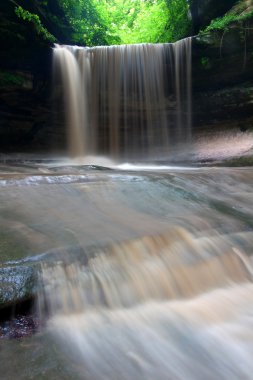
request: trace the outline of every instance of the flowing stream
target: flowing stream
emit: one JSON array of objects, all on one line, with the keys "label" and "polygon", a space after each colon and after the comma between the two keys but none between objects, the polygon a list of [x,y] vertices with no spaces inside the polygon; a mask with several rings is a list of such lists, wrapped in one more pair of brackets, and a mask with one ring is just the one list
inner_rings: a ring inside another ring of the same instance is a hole
[{"label": "flowing stream", "polygon": [[[182,147],[191,142],[191,38],[173,44],[143,45],[86,48],[63,46],[55,47],[55,91],[62,94],[71,155],[82,159],[10,156],[0,160],[0,242],[1,268],[35,268],[38,273],[36,293],[37,312],[42,323],[41,328],[35,335],[18,340],[0,341],[1,379],[6,380],[73,380],[252,380],[253,326],[253,208],[253,171],[249,168],[170,166],[168,156],[175,146]],[[206,140],[201,144],[200,155],[212,155],[213,147]],[[12,291],[10,283],[4,283],[8,292]],[[157,159],[164,160],[160,166]]]},{"label": "flowing stream", "polygon": [[[253,211],[248,205],[252,203],[253,174],[251,168],[183,168],[144,166],[123,170],[114,165],[111,169],[98,166],[73,165],[70,161],[27,161],[2,164],[0,177],[1,231],[5,239],[5,247],[14,247],[8,265],[31,265],[35,262],[40,264],[40,286],[38,296],[38,308],[45,325],[35,336],[18,341],[0,342],[3,379],[141,379],[252,379],[253,322],[252,247]],[[11,354],[13,359],[12,367],[7,359]]]}]

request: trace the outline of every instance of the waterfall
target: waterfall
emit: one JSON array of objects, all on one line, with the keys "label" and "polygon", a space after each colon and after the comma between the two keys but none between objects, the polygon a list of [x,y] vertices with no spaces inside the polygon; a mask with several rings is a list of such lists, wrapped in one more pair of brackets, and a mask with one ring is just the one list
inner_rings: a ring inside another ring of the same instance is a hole
[{"label": "waterfall", "polygon": [[172,147],[178,144],[187,143],[191,137],[191,37],[172,44],[142,44],[115,46],[85,47],[61,46],[57,45],[54,50],[55,62],[55,69],[63,87],[64,111],[69,138],[69,151],[72,156],[97,155],[102,154],[115,158],[166,156]]}]

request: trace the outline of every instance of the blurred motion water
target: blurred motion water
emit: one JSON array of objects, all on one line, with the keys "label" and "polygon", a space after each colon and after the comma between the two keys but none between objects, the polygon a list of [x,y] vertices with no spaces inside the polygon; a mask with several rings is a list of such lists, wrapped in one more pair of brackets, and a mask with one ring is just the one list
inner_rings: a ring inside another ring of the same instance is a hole
[{"label": "blurred motion water", "polygon": [[[0,164],[0,199],[2,244],[0,248],[2,258],[6,253],[6,247],[14,247],[5,258],[12,262],[31,262],[37,258],[41,265],[38,304],[39,311],[46,324],[42,331],[33,338],[0,346],[3,365],[3,379],[111,379],[168,379],[189,380],[252,379],[253,325],[253,287],[252,283],[253,209],[249,206],[253,201],[252,189],[253,175],[251,168],[179,168],[154,166],[124,167],[113,164],[109,167],[86,165],[75,165],[70,161],[17,160]],[[14,366],[5,365],[6,358],[15,351]]]},{"label": "blurred motion water", "polygon": [[168,151],[178,144],[184,143],[186,147],[191,139],[192,109],[191,48],[192,42],[191,38],[186,38],[175,43],[122,45],[87,47],[56,45],[54,50],[55,92],[62,94],[59,108],[64,110],[64,116],[68,133],[69,154],[73,157],[78,157],[90,154],[96,155],[105,154],[110,157],[129,159],[129,157],[153,157],[158,154],[167,157]]}]

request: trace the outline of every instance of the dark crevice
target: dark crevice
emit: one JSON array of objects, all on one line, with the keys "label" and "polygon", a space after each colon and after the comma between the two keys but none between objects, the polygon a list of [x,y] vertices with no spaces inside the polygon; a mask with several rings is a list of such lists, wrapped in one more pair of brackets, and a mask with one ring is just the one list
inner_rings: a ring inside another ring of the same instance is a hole
[{"label": "dark crevice", "polygon": [[19,339],[24,338],[31,335],[37,331],[40,325],[38,316],[36,312],[35,301],[34,299],[31,299],[0,309],[0,339]]}]

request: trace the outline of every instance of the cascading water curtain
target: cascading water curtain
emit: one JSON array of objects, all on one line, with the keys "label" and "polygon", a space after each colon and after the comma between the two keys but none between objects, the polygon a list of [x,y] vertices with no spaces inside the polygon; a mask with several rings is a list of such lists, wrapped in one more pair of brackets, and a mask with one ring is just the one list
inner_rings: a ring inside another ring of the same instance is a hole
[{"label": "cascading water curtain", "polygon": [[65,114],[69,138],[69,150],[72,156],[94,155],[105,154],[114,158],[120,158],[166,156],[172,147],[180,143],[187,143],[191,138],[191,37],[172,44],[148,44],[113,46],[107,46],[88,48],[65,46],[56,46],[54,50],[55,54],[55,65],[62,82]]}]

